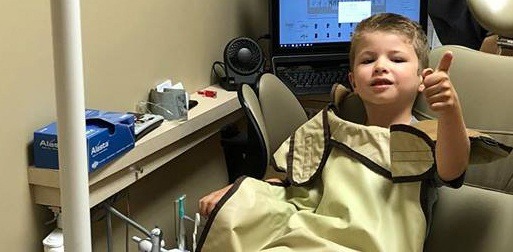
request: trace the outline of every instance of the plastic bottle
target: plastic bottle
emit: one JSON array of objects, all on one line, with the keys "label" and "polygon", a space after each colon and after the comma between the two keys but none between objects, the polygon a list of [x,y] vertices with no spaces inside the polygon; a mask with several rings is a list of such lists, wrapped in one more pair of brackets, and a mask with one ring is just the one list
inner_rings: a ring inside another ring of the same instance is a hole
[{"label": "plastic bottle", "polygon": [[44,248],[44,252],[64,252],[64,246],[63,233],[61,229],[60,228],[56,228],[42,241]]}]

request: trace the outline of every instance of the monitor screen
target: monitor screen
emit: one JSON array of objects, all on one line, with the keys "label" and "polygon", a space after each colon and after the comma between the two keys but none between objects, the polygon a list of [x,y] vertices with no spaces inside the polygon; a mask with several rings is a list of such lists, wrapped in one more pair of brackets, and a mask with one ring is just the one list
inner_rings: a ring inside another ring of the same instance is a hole
[{"label": "monitor screen", "polygon": [[314,54],[321,53],[348,53],[352,34],[357,24],[362,20],[376,13],[389,12],[400,14],[418,22],[426,29],[427,23],[427,0],[373,0],[369,1],[355,0],[271,0],[271,24],[272,55]]}]

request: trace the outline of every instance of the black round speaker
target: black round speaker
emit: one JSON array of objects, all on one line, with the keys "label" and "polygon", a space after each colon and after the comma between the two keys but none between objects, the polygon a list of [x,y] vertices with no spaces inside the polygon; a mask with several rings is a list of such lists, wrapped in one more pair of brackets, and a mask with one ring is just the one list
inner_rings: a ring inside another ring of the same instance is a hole
[{"label": "black round speaker", "polygon": [[228,90],[236,90],[240,84],[245,83],[254,86],[259,76],[263,71],[264,59],[262,50],[258,44],[252,39],[245,37],[239,37],[230,41],[226,46],[224,52],[224,58],[226,77],[227,77],[223,87]]}]

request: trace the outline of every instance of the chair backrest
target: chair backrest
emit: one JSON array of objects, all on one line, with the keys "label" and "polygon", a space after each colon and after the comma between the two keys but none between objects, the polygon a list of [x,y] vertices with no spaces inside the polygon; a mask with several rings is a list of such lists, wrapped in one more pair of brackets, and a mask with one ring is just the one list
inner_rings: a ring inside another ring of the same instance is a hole
[{"label": "chair backrest", "polygon": [[[294,130],[308,120],[306,113],[298,100],[282,81],[272,74],[266,73],[261,76],[257,82],[258,98],[256,93],[249,85],[243,84],[238,91],[238,97],[247,118],[248,128],[248,145],[251,150],[248,155],[255,155],[250,159],[251,165],[251,169],[256,169],[256,171],[251,171],[254,177],[262,177],[266,172],[272,155],[281,144],[284,141],[291,135]],[[244,173],[249,173],[249,170]]]},{"label": "chair backrest", "polygon": [[242,108],[246,116],[248,126],[247,131],[248,167],[240,167],[244,169],[243,174],[258,178],[262,178],[264,176],[270,155],[269,148],[267,148],[269,141],[262,111],[258,98],[254,90],[247,84],[242,84],[238,90],[238,98]]},{"label": "chair backrest", "polygon": [[274,153],[284,140],[288,138],[294,130],[307,121],[307,115],[304,109],[296,97],[282,81],[274,75],[269,73],[266,73],[261,76],[257,84],[259,99],[267,131],[268,139],[268,147],[270,154]]}]

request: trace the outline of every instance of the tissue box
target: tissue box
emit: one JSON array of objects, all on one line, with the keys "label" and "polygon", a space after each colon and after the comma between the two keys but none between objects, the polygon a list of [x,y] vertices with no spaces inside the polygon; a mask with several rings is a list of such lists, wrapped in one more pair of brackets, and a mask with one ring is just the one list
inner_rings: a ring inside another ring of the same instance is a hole
[{"label": "tissue box", "polygon": [[[118,156],[132,149],[135,143],[134,128],[135,117],[133,114],[112,112],[89,109],[85,111],[86,125],[86,137],[88,157],[88,171],[92,172],[103,166]],[[58,169],[57,124],[54,122],[34,132],[34,166],[44,168]]]}]

